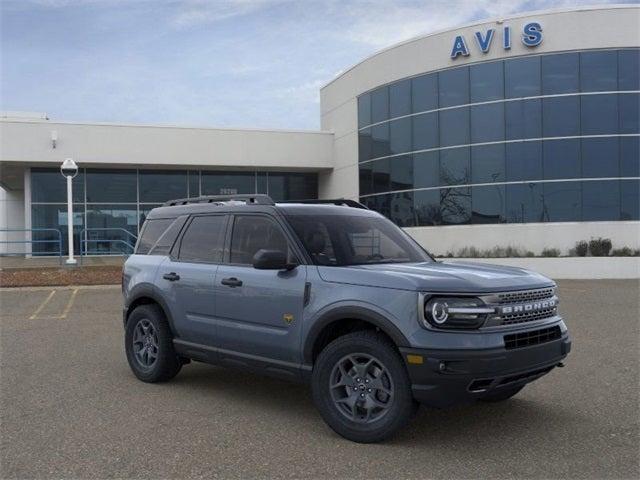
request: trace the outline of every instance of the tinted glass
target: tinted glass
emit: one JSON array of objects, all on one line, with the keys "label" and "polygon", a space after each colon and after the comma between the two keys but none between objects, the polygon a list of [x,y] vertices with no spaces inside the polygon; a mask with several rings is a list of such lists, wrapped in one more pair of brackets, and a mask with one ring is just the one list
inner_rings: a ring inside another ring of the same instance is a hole
[{"label": "tinted glass", "polygon": [[163,204],[140,204],[139,207],[139,230],[143,225],[151,210],[162,205]]},{"label": "tinted glass", "polygon": [[371,135],[371,128],[367,128],[362,130],[358,132],[359,144],[359,161],[364,161],[368,160],[372,158],[373,150],[372,140]]},{"label": "tinted glass", "polygon": [[640,220],[640,181],[636,180],[624,180],[620,182],[621,194],[621,207],[620,220]]},{"label": "tinted glass", "polygon": [[542,142],[538,141],[536,142],[527,142],[509,143],[505,145],[506,169],[506,181],[539,180],[543,178],[542,154]]},{"label": "tinted glass", "polygon": [[178,217],[167,229],[160,237],[149,254],[154,255],[168,255],[170,252],[185,222],[186,222],[188,218],[185,214],[184,216]]},{"label": "tinted glass", "polygon": [[371,127],[372,141],[372,158],[378,158],[376,157],[386,156],[390,154],[389,134],[389,124],[387,123],[382,124]]},{"label": "tinted glass", "polygon": [[388,87],[381,87],[370,93],[371,99],[371,122],[375,123],[389,119],[389,92]]},{"label": "tinted glass", "polygon": [[224,195],[247,194],[255,193],[255,173],[225,172],[202,172],[201,180],[202,184],[202,191],[203,195]]},{"label": "tinted glass", "polygon": [[460,187],[458,188],[445,188],[440,190],[440,204],[442,220],[442,225],[453,225],[470,223],[471,217],[471,189],[468,187]]},{"label": "tinted glass", "polygon": [[542,137],[542,101],[538,99],[507,102],[504,104],[505,110],[505,126],[506,130],[505,135],[507,140],[519,139],[536,138]]},{"label": "tinted glass", "polygon": [[439,185],[439,152],[434,151],[432,152],[428,152],[418,153],[413,155],[414,187],[417,188],[433,187]]},{"label": "tinted glass", "polygon": [[390,195],[390,219],[397,225],[401,227],[408,227],[415,226],[415,220],[413,200],[413,192],[399,192]]},{"label": "tinted glass", "polygon": [[371,123],[371,100],[369,94],[365,94],[358,97],[358,126],[363,127]]},{"label": "tinted glass", "polygon": [[220,263],[222,259],[225,229],[227,217],[223,215],[218,215],[214,216],[196,216],[189,224],[180,242],[179,259],[185,262],[195,262]]},{"label": "tinted glass", "polygon": [[386,192],[390,191],[390,163],[391,159],[383,159],[372,162],[373,172],[373,185],[374,193],[379,193]]},{"label": "tinted glass", "polygon": [[471,107],[471,143],[478,143],[504,140],[505,134],[504,103],[497,103],[495,104],[478,105]]},{"label": "tinted glass", "polygon": [[440,206],[440,190],[435,189],[433,190],[424,190],[414,192],[414,213],[415,211],[417,225],[422,226],[442,225],[442,218]]},{"label": "tinted glass", "polygon": [[491,185],[493,186],[472,187],[472,224],[502,223],[505,221],[505,185]]},{"label": "tinted glass", "polygon": [[620,220],[620,196],[619,181],[589,181],[587,182],[582,182],[583,221],[595,221]]},{"label": "tinted glass", "polygon": [[289,256],[288,242],[280,226],[272,220],[264,216],[243,215],[235,217],[231,243],[230,262],[236,264],[252,264],[255,255],[260,249],[277,250],[282,252]]},{"label": "tinted glass", "polygon": [[[33,168],[31,171],[31,181],[32,203],[44,203],[48,202],[57,203],[67,203],[67,193],[66,178],[64,178],[58,169],[41,169]],[[72,187],[73,203],[84,203],[84,176],[83,169],[79,169],[78,175],[72,179]]]},{"label": "tinted glass", "polygon": [[470,143],[469,121],[469,108],[466,107],[449,110],[444,110],[439,112],[440,142],[441,147],[458,145],[462,145]]},{"label": "tinted glass", "polygon": [[439,108],[465,104],[469,103],[469,71],[468,67],[461,67],[443,71],[439,73]]},{"label": "tinted glass", "polygon": [[407,115],[411,113],[411,80],[404,80],[395,83],[389,87],[390,114],[390,118]]},{"label": "tinted glass", "polygon": [[601,91],[616,91],[618,82],[618,60],[616,51],[594,51],[592,52],[584,52],[580,53],[580,64],[581,90],[584,92]]},{"label": "tinted glass", "polygon": [[472,65],[470,68],[470,99],[471,103],[495,100],[504,98],[504,79],[503,62],[499,61]]},{"label": "tinted glass", "polygon": [[141,232],[135,253],[140,254],[146,254],[170,225],[173,223],[174,219],[154,219],[146,222]]},{"label": "tinted glass", "polygon": [[506,98],[534,96],[539,96],[541,91],[540,82],[540,57],[532,57],[528,58],[524,58],[509,60],[505,62],[505,94]]},{"label": "tinted glass", "polygon": [[614,134],[618,132],[618,100],[617,95],[586,95],[581,97],[581,129],[583,135],[610,134]]},{"label": "tinted glass", "polygon": [[86,174],[87,202],[98,203],[118,203],[137,202],[137,174],[135,170],[93,170],[87,169]]},{"label": "tinted glass", "polygon": [[305,200],[318,198],[317,186],[318,182],[316,173],[309,174],[299,173],[284,173],[268,172],[268,193],[274,201],[295,200]]},{"label": "tinted glass", "polygon": [[640,177],[640,137],[622,137],[619,139],[620,143],[620,174],[624,177]]},{"label": "tinted glass", "polygon": [[255,193],[259,193],[268,194],[268,173],[266,172],[257,172],[256,178],[256,182],[257,192]]},{"label": "tinted glass", "polygon": [[566,54],[545,55],[541,57],[542,87],[542,91],[543,95],[567,93],[570,93],[579,91],[579,56],[576,52]]},{"label": "tinted glass", "polygon": [[640,124],[639,120],[640,114],[640,95],[636,94],[619,94],[619,103],[620,107],[619,111],[620,119],[620,124],[619,133],[624,134],[638,134],[640,131]]},{"label": "tinted glass", "polygon": [[468,147],[459,148],[444,150],[440,151],[440,185],[453,185],[468,184],[470,179],[470,156]]},{"label": "tinted glass", "polygon": [[618,61],[618,90],[640,90],[640,50],[636,49],[637,50],[620,50],[618,54],[619,63]]},{"label": "tinted glass", "polygon": [[431,113],[423,114],[412,117],[413,137],[413,150],[419,150],[437,148],[439,144],[438,119],[438,112],[433,112]]},{"label": "tinted glass", "polygon": [[412,125],[411,118],[407,117],[400,119],[389,122],[390,148],[391,154],[404,153],[412,150],[412,146],[411,140],[412,136]]},{"label": "tinted glass", "polygon": [[608,137],[606,138],[585,138],[581,140],[582,148],[582,177],[619,177],[619,141],[618,137]]},{"label": "tinted glass", "polygon": [[88,252],[92,254],[127,253],[132,253],[135,245],[139,222],[136,203],[131,205],[88,205],[87,210],[87,228],[92,229],[87,232],[87,244]]},{"label": "tinted glass", "polygon": [[581,182],[550,182],[543,184],[544,202],[544,221],[552,222],[577,221],[581,221]]},{"label": "tinted glass", "polygon": [[543,137],[576,136],[580,135],[580,98],[577,96],[563,97],[547,98],[543,99]]},{"label": "tinted glass", "polygon": [[188,181],[189,187],[188,185],[189,190],[188,195],[190,197],[196,197],[200,195],[200,189],[199,184],[200,180],[198,171],[188,171]]},{"label": "tinted glass", "polygon": [[576,139],[567,139],[565,140],[555,140],[543,142],[543,164],[544,178],[548,179],[581,178],[580,145],[580,140]]},{"label": "tinted glass", "polygon": [[188,196],[188,185],[187,172],[181,171],[139,171],[139,196],[140,202],[162,202],[174,199],[184,198]]},{"label": "tinted glass", "polygon": [[413,157],[410,155],[403,155],[390,159],[391,171],[391,191],[413,189]]},{"label": "tinted glass", "polygon": [[507,222],[512,223],[533,223],[543,221],[542,185],[537,183],[530,183],[526,184],[512,184],[506,185],[506,210]]},{"label": "tinted glass", "polygon": [[[31,206],[31,215],[32,229],[56,229],[60,232],[46,231],[32,232],[31,238],[34,242],[32,246],[32,254],[57,255],[61,247],[63,256],[68,253],[67,234],[67,205],[44,205],[40,204]],[[77,254],[80,250],[79,240],[81,231],[84,227],[84,205],[73,204],[73,216],[74,250]],[[16,253],[25,248],[20,244],[5,244],[6,251],[10,253]],[[6,240],[24,240],[23,233],[21,232],[14,237],[7,235]]]},{"label": "tinted glass", "polygon": [[438,107],[438,79],[437,74],[427,74],[412,79],[412,110],[414,113],[437,109]]},{"label": "tinted glass", "polygon": [[359,168],[359,195],[367,195],[373,192],[373,181],[372,166],[372,162],[368,162],[360,165]]},{"label": "tinted glass", "polygon": [[477,146],[471,148],[471,170],[472,174],[471,183],[490,183],[503,182],[505,179],[505,144],[495,145]]}]

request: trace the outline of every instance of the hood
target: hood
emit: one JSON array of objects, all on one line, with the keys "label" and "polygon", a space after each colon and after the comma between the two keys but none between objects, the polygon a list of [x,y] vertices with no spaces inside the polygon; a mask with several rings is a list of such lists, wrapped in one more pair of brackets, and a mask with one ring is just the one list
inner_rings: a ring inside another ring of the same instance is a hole
[{"label": "hood", "polygon": [[345,267],[331,267],[319,266],[318,270],[322,279],[328,282],[417,291],[460,293],[479,293],[540,288],[554,284],[554,282],[543,275],[521,268],[466,262],[426,262],[422,263],[413,263],[362,265]]}]

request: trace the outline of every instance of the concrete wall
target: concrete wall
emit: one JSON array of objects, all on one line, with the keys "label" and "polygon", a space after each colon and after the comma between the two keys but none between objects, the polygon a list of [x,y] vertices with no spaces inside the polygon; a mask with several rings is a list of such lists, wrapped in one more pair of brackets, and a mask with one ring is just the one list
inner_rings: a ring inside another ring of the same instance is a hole
[{"label": "concrete wall", "polygon": [[[0,187],[0,242],[23,240],[25,236],[24,232],[2,232],[1,230],[12,229],[24,229],[25,213],[24,190],[7,190]],[[25,252],[25,245],[12,243],[10,244],[4,243],[0,243],[0,255],[11,251],[16,253]]]}]

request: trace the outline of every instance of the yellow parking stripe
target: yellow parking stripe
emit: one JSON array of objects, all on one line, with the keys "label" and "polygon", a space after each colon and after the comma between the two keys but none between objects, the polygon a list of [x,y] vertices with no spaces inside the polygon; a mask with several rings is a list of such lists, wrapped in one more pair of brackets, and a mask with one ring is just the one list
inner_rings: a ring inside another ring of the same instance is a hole
[{"label": "yellow parking stripe", "polygon": [[49,302],[56,292],[56,290],[52,290],[50,293],[42,303],[37,309],[29,318],[31,320],[35,319],[38,315],[44,308],[48,302]]}]

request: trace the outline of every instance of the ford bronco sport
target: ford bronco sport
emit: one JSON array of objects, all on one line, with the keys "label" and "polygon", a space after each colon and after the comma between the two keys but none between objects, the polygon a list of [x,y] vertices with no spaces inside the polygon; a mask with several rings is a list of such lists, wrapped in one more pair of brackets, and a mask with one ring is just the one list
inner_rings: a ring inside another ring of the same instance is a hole
[{"label": "ford bronco sport", "polygon": [[171,380],[190,360],[248,369],[259,373],[310,383],[315,404],[326,423],[339,434],[358,443],[384,440],[408,422],[420,402],[437,408],[476,400],[496,402],[511,398],[529,383],[561,365],[571,346],[566,326],[557,311],[556,284],[544,276],[518,268],[437,261],[392,222],[356,202],[347,200],[288,203],[276,203],[260,194],[174,200],[149,212],[134,253],[125,263],[123,277],[125,343],[127,359],[134,374],[145,383]]}]

